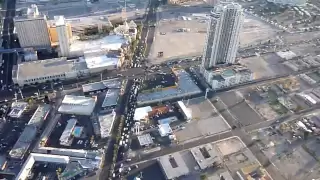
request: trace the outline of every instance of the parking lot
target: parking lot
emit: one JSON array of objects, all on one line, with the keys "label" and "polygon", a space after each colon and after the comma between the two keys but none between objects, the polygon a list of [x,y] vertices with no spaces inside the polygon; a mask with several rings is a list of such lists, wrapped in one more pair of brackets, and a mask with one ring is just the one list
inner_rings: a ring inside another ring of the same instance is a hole
[{"label": "parking lot", "polygon": [[220,114],[213,107],[208,100],[204,99],[204,96],[199,98],[184,101],[186,107],[191,109],[193,118],[192,120],[184,125],[184,129],[177,130],[175,133],[176,136],[178,141],[182,142],[195,140],[196,138],[200,138],[202,137],[220,133],[226,131],[230,129],[230,127]]},{"label": "parking lot", "polygon": [[[239,93],[233,92],[227,92],[218,96],[217,98],[220,99],[218,102],[214,103],[217,109],[222,111],[228,114],[228,116],[224,118],[230,118],[228,122],[233,122],[238,121],[241,125],[246,126],[253,124],[255,124],[263,121],[259,115],[249,106],[245,100]],[[227,107],[228,111],[225,110]]]}]

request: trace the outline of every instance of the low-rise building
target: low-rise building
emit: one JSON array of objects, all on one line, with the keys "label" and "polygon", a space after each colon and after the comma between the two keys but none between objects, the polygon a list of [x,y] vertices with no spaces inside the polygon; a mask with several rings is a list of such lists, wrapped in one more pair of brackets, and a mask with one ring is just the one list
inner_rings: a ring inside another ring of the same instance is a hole
[{"label": "low-rise building", "polygon": [[21,134],[19,138],[9,153],[9,156],[14,159],[22,159],[26,154],[32,142],[36,136],[37,132],[37,128],[33,126],[26,126],[24,130]]},{"label": "low-rise building", "polygon": [[206,145],[195,147],[190,149],[191,154],[192,154],[196,161],[199,167],[203,170],[210,167],[214,166],[216,164],[220,164],[221,162],[220,155],[219,157],[219,152],[215,149],[209,144],[206,144]]},{"label": "low-rise building", "polygon": [[116,78],[117,79],[111,79],[98,82],[91,83],[82,85],[82,90],[85,96],[86,95],[90,95],[102,92],[106,92],[109,89],[120,89],[121,87],[121,82],[120,80]]},{"label": "low-rise building", "polygon": [[63,114],[83,115],[90,116],[92,113],[96,104],[97,98],[96,96],[94,97],[77,96],[69,95],[65,95],[65,96],[58,110],[58,112],[62,113]]},{"label": "low-rise building", "polygon": [[45,104],[43,105],[39,105],[38,107],[31,118],[28,123],[28,125],[33,126],[39,128],[40,128],[50,112],[51,108],[51,105]]},{"label": "low-rise building", "polygon": [[9,114],[8,115],[9,117],[18,118],[19,118],[26,109],[28,105],[28,103],[24,102],[13,102],[11,106],[11,110]]},{"label": "low-rise building", "polygon": [[191,120],[192,118],[192,113],[191,109],[186,107],[184,103],[182,101],[178,101],[178,105],[182,111],[182,113],[184,116],[186,120]]},{"label": "low-rise building", "polygon": [[70,146],[72,144],[73,138],[72,136],[71,136],[74,129],[77,123],[77,120],[75,119],[70,119],[67,124],[61,136],[60,137],[59,142],[60,140],[60,145],[66,146]]},{"label": "low-rise building", "polygon": [[150,134],[142,134],[144,135],[137,136],[140,146],[145,147],[143,146],[148,146],[153,144],[153,140]]},{"label": "low-rise building", "polygon": [[115,53],[98,56],[90,56],[71,59],[67,59],[66,57],[57,58],[35,61],[24,62],[14,66],[12,73],[12,78],[14,83],[20,86],[42,83],[53,81],[61,81],[87,77],[91,74],[96,74],[105,70],[111,70],[119,68],[122,64],[124,60],[124,57]]},{"label": "low-rise building", "polygon": [[251,81],[254,79],[254,75],[252,71],[242,66],[230,66],[232,67],[221,68],[213,70],[204,70],[207,71],[203,73],[204,76],[207,82],[211,87],[213,90],[217,90],[229,87],[246,82]]},{"label": "low-rise building", "polygon": [[43,154],[35,153],[31,153],[27,159],[22,166],[22,167],[19,173],[16,178],[16,180],[26,180],[30,178],[32,176],[35,163],[39,162],[46,163],[50,163],[65,164],[66,168],[60,173],[58,178],[62,180],[72,179],[88,170],[92,170],[100,167],[102,160],[97,158],[93,159],[77,158],[69,156],[61,155]]},{"label": "low-rise building", "polygon": [[13,70],[13,74],[12,78],[14,83],[20,86],[48,82],[56,80],[62,80],[75,79],[79,77],[89,76],[89,71],[85,61],[81,61],[78,59],[67,60],[67,58],[63,57],[61,58],[57,58],[38,61],[24,62],[17,65]]},{"label": "low-rise building", "polygon": [[161,156],[158,160],[165,175],[168,180],[174,179],[184,175],[187,175],[191,172],[179,152],[177,152],[172,154],[164,156]]},{"label": "low-rise building", "polygon": [[100,134],[101,138],[108,138],[110,136],[115,119],[116,115],[116,113],[114,112],[110,113],[104,115],[100,115],[98,118],[100,129]]}]

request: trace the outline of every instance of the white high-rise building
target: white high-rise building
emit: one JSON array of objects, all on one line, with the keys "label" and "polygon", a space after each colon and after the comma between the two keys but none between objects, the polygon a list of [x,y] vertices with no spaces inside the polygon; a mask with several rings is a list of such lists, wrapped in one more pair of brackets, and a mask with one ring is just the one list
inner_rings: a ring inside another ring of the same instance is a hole
[{"label": "white high-rise building", "polygon": [[217,65],[222,64],[231,64],[235,61],[238,48],[239,44],[239,37],[240,31],[244,18],[242,8],[239,4],[235,3],[223,3],[216,6],[213,11],[211,17],[209,21],[207,32],[206,43],[204,50],[202,62],[202,66],[204,69],[208,69]]},{"label": "white high-rise building", "polygon": [[31,5],[27,12],[27,16],[25,17],[19,17],[15,18],[14,23],[21,47],[50,47],[51,45],[48,29],[48,26],[46,17],[39,14],[38,9],[36,5]]},{"label": "white high-rise building", "polygon": [[54,17],[56,21],[56,23],[55,21],[57,35],[58,35],[59,46],[60,50],[60,54],[59,55],[63,57],[68,57],[69,55],[70,49],[70,45],[68,32],[68,28],[67,28],[65,20],[63,16],[56,16]]}]

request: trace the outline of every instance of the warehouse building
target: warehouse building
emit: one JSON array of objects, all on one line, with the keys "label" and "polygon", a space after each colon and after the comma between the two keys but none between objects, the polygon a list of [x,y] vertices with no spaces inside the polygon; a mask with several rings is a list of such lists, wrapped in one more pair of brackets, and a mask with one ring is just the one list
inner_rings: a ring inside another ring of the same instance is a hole
[{"label": "warehouse building", "polygon": [[69,95],[65,95],[65,96],[58,110],[58,112],[62,113],[63,114],[82,115],[86,115],[87,116],[91,115],[93,111],[96,104],[97,98],[96,96],[92,97],[77,96]]}]

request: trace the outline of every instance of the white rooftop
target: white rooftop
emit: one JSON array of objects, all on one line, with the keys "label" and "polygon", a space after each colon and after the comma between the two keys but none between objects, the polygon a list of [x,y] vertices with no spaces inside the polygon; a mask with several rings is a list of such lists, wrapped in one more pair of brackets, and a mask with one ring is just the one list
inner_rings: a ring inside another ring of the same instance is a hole
[{"label": "white rooftop", "polygon": [[64,16],[54,16],[55,21],[55,25],[58,26],[60,26],[65,25],[65,21]]},{"label": "white rooftop", "polygon": [[294,52],[290,51],[280,51],[276,53],[278,56],[284,59],[289,60],[297,56]]},{"label": "white rooftop", "polygon": [[172,179],[185,175],[189,174],[190,172],[187,166],[180,153],[178,152],[168,155],[164,156],[161,156],[159,159],[160,164],[165,174],[167,179]]},{"label": "white rooftop", "polygon": [[162,137],[164,136],[168,136],[169,135],[173,132],[169,124],[162,124],[158,125],[159,128],[159,132]]},{"label": "white rooftop", "polygon": [[9,114],[8,115],[8,116],[16,118],[20,117],[26,108],[27,108],[28,104],[29,103],[23,102],[13,102],[11,106],[11,110]]},{"label": "white rooftop", "polygon": [[28,125],[34,126],[38,128],[42,125],[42,123],[45,119],[49,113],[51,109],[51,106],[47,104],[43,104],[45,105],[39,105],[37,109],[34,113],[30,120],[29,119]]},{"label": "white rooftop", "polygon": [[68,121],[68,122],[61,136],[60,137],[59,142],[60,140],[60,144],[65,145],[69,143],[69,140],[75,126],[77,122],[77,120],[75,119],[71,119],[69,120]]},{"label": "white rooftop", "polygon": [[83,51],[81,52],[97,49],[114,50],[118,50],[123,46],[121,45],[125,44],[129,42],[122,36],[116,35],[109,35],[111,36],[106,36],[102,38],[97,40],[79,41],[75,41],[70,47],[70,51]]},{"label": "white rooftop", "polygon": [[104,67],[112,67],[117,68],[119,60],[119,58],[117,57],[112,57],[105,55],[101,55],[103,56],[86,57],[85,58],[86,63],[88,68],[90,69]]},{"label": "white rooftop", "polygon": [[86,115],[91,115],[92,111],[93,112],[96,102],[97,98],[96,96],[94,97],[76,96],[72,95],[65,95],[65,96],[58,110],[61,113],[69,114]]},{"label": "white rooftop", "polygon": [[141,135],[137,137],[140,145],[143,146],[145,146],[153,144],[153,141],[151,136],[148,132],[148,134]]},{"label": "white rooftop", "polygon": [[23,180],[28,179],[29,172],[31,171],[33,166],[36,161],[45,162],[63,163],[65,164],[69,163],[70,159],[68,156],[61,156],[57,155],[45,154],[31,153],[28,158],[23,165],[18,175],[17,174],[16,180]]},{"label": "white rooftop", "polygon": [[17,72],[17,78],[27,79],[30,78],[35,77],[33,78],[51,76],[55,75],[59,75],[67,73],[75,72],[75,71],[87,69],[87,67],[81,66],[81,62],[77,62],[78,59],[68,60],[64,57],[60,58],[49,59],[36,61],[34,61],[26,62],[18,64]]},{"label": "white rooftop", "polygon": [[112,129],[116,114],[116,113],[113,112],[108,114],[102,115],[101,114],[98,118],[100,127],[101,136],[102,138],[106,138],[109,137]]},{"label": "white rooftop", "polygon": [[135,121],[139,121],[143,119],[148,116],[148,112],[151,112],[152,111],[152,107],[150,106],[145,106],[147,107],[143,107],[137,108],[135,109],[134,118]]},{"label": "white rooftop", "polygon": [[219,152],[216,151],[210,144],[206,144],[206,145],[195,147],[190,149],[190,151],[195,159],[197,163],[201,169],[205,169],[213,165],[214,162],[221,162],[219,156]]}]

